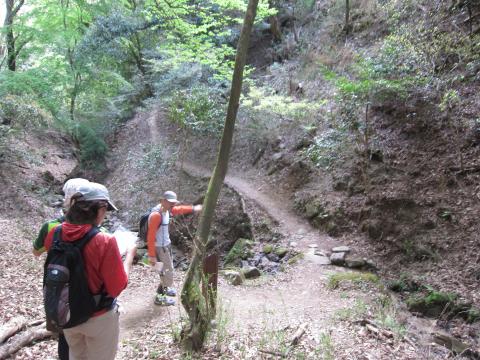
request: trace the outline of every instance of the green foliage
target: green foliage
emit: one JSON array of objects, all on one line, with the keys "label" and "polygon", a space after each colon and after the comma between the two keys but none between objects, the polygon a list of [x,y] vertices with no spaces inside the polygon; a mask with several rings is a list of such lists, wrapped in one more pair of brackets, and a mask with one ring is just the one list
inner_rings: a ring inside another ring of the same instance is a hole
[{"label": "green foliage", "polygon": [[260,122],[264,120],[268,120],[268,124],[273,127],[277,126],[277,121],[293,121],[298,122],[303,121],[307,122],[315,118],[320,110],[325,106],[326,101],[315,101],[303,100],[299,101],[289,96],[284,96],[276,93],[273,89],[261,88],[255,86],[251,86],[247,94],[242,98],[241,103],[242,109],[250,114]]},{"label": "green foliage", "polygon": [[167,173],[170,168],[174,165],[175,159],[175,154],[169,151],[169,149],[164,146],[160,146],[151,144],[146,144],[143,148],[144,155],[143,156],[136,166],[139,171],[145,172],[147,176],[157,176],[161,173]]},{"label": "green foliage", "polygon": [[269,244],[265,244],[263,247],[263,253],[268,254],[272,252],[273,250],[273,245]]},{"label": "green foliage", "polygon": [[304,253],[299,253],[288,259],[287,263],[290,265],[293,265],[297,263],[305,257]]},{"label": "green foliage", "polygon": [[449,111],[454,107],[460,102],[460,99],[459,94],[457,90],[449,89],[451,90],[446,91],[443,96],[439,105],[441,111]]},{"label": "green foliage", "polygon": [[[173,2],[148,0],[141,2],[87,2],[79,0],[64,2],[46,0],[33,3],[24,14],[15,19],[15,31],[19,44],[28,39],[28,46],[23,49],[16,73],[0,71],[0,97],[12,95],[22,97],[45,113],[50,113],[56,121],[45,124],[49,126],[58,126],[72,135],[79,146],[82,162],[92,164],[92,160],[103,160],[106,149],[104,139],[110,135],[124,119],[132,115],[132,110],[144,98],[154,93],[171,95],[171,91],[178,90],[172,97],[172,119],[189,131],[219,135],[223,127],[224,111],[219,105],[221,92],[207,90],[207,86],[192,89],[189,83],[183,82],[187,69],[201,69],[197,84],[205,84],[213,78],[230,79],[240,18],[247,5],[243,0],[215,0],[200,4],[179,0]],[[274,14],[266,1],[261,1],[257,19]],[[218,83],[209,82],[209,87],[216,87]],[[8,131],[2,131],[4,140]]]},{"label": "green foliage", "polygon": [[0,124],[0,156],[4,154],[8,148],[9,140],[11,137],[15,135],[16,131],[11,126]]},{"label": "green foliage", "polygon": [[394,302],[394,298],[392,298],[390,294],[386,293],[376,298],[372,311],[375,313],[375,318],[377,323],[383,327],[390,330],[399,337],[403,337],[405,335],[407,330],[404,325],[400,324],[397,320],[397,309]]},{"label": "green foliage", "polygon": [[341,273],[336,273],[329,276],[329,280],[328,285],[329,288],[334,289],[338,288],[339,284],[344,281],[347,281],[359,284],[364,283],[378,283],[379,279],[376,275],[371,273],[355,272],[345,272]]},{"label": "green foliage", "polygon": [[45,67],[32,68],[24,71],[10,72],[0,72],[0,99],[9,95],[22,97],[26,100],[38,103],[40,107],[54,116],[57,115],[63,103],[61,91],[55,87],[55,83],[60,83],[64,81],[61,71],[54,67],[49,64],[45,64]]},{"label": "green foliage", "polygon": [[233,316],[232,311],[229,307],[228,308],[219,296],[216,303],[216,314],[214,332],[216,346],[219,348],[225,344],[229,338],[228,329],[227,329],[233,320]]},{"label": "green foliage", "polygon": [[328,360],[334,360],[335,358],[335,348],[331,337],[329,333],[322,332],[319,337],[320,341],[319,348],[316,352],[318,356],[319,359]]},{"label": "green foliage", "polygon": [[0,98],[0,118],[2,123],[7,124],[18,130],[31,130],[40,126],[46,126],[51,121],[51,117],[30,97],[26,96],[18,96],[8,95]]},{"label": "green foliage", "polygon": [[457,298],[457,295],[452,293],[443,292],[434,290],[432,287],[426,286],[427,292],[426,297],[425,295],[424,300],[427,305],[434,304],[440,304],[452,302]]},{"label": "green foliage", "polygon": [[401,245],[404,252],[406,256],[413,260],[422,261],[428,259],[435,261],[439,261],[439,254],[432,247],[427,244],[418,243],[409,238],[403,240]]},{"label": "green foliage", "polygon": [[360,299],[357,299],[354,304],[355,305],[342,309],[341,309],[335,312],[335,319],[341,321],[350,320],[363,316],[368,310],[368,306],[366,302]]},{"label": "green foliage", "polygon": [[416,281],[412,279],[406,274],[401,274],[399,278],[388,282],[388,288],[393,291],[396,292],[413,292],[418,290],[419,289],[419,285]]},{"label": "green foliage", "polygon": [[467,313],[467,322],[472,323],[476,322],[480,320],[480,309],[473,307],[469,309]]},{"label": "green foliage", "polygon": [[187,90],[179,90],[173,93],[172,98],[167,102],[168,112],[168,116],[171,121],[179,126],[189,132],[203,134],[211,134],[219,137],[223,129],[225,113],[223,109],[219,106],[219,97],[214,94],[204,87],[197,87]]},{"label": "green foliage", "polygon": [[406,299],[406,303],[409,309],[409,310],[419,312],[429,316],[435,317],[439,316],[445,312],[453,309],[455,300],[458,298],[456,294],[438,291],[428,286],[425,286],[425,291],[413,294]]},{"label": "green foliage", "polygon": [[319,135],[315,136],[312,144],[307,147],[303,152],[304,155],[317,166],[322,168],[329,169],[341,157],[342,149],[348,140],[347,138],[347,134],[344,128],[340,127],[341,128],[329,128],[319,133]]},{"label": "green foliage", "polygon": [[239,238],[235,243],[228,253],[225,258],[225,264],[233,264],[237,261],[241,259],[245,260],[253,255],[252,248],[253,243],[250,239]]},{"label": "green foliage", "polygon": [[75,123],[71,130],[71,136],[78,145],[79,149],[79,157],[82,164],[88,168],[101,168],[103,167],[106,154],[108,147],[102,138],[98,136],[94,129],[85,123]]}]

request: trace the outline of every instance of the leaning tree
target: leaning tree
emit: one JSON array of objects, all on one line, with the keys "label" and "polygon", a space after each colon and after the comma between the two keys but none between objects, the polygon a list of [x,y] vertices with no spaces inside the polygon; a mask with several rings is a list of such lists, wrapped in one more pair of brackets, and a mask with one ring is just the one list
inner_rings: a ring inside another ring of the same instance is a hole
[{"label": "leaning tree", "polygon": [[242,87],[243,75],[249,43],[250,36],[257,10],[258,0],[249,0],[237,48],[230,95],[224,129],[215,167],[209,183],[198,228],[194,240],[194,248],[193,257],[184,282],[181,295],[182,303],[189,317],[189,322],[182,330],[182,341],[186,348],[197,351],[202,348],[211,320],[214,315],[211,296],[211,292],[201,290],[208,289],[208,280],[203,273],[203,265],[209,245],[209,236],[215,208],[228,166],[228,162]]}]

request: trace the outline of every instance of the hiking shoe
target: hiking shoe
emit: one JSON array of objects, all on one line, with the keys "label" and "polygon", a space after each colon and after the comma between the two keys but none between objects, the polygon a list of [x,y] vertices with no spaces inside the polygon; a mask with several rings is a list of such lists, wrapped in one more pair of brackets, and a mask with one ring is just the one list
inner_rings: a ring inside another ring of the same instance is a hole
[{"label": "hiking shoe", "polygon": [[177,294],[175,288],[167,287],[162,287],[160,284],[157,289],[157,294],[169,296],[175,297]]},{"label": "hiking shoe", "polygon": [[174,297],[177,295],[175,288],[167,287],[165,291],[165,295],[169,296]]},{"label": "hiking shoe", "polygon": [[155,297],[154,302],[155,303],[153,304],[166,306],[175,305],[175,300],[167,297],[167,296],[159,294],[158,293]]}]

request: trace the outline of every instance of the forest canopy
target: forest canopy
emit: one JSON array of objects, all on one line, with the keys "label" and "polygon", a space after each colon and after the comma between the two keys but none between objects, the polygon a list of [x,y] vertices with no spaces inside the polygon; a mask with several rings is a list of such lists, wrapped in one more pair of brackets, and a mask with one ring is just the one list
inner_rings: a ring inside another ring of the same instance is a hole
[{"label": "forest canopy", "polygon": [[[5,42],[0,70],[0,106],[2,125],[9,125],[8,131],[39,128],[48,125],[70,134],[79,149],[79,157],[85,166],[93,165],[93,161],[104,158],[107,148],[105,140],[145,99],[174,96],[178,90],[203,84],[213,88],[226,88],[232,72],[235,48],[246,3],[240,0],[219,0],[196,2],[181,0],[132,0],[114,1],[54,0],[36,1],[6,0],[5,17],[1,35]],[[275,12],[265,1],[259,7],[258,21]]]}]

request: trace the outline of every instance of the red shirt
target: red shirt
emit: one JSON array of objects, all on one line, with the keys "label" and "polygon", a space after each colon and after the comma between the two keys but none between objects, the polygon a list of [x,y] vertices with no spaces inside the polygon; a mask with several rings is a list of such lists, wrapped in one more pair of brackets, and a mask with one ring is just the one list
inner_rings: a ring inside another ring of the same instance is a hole
[{"label": "red shirt", "polygon": [[[83,257],[90,291],[94,294],[99,294],[103,284],[105,290],[109,296],[115,298],[127,287],[128,277],[125,272],[123,264],[115,237],[109,234],[100,232],[91,239],[83,248]],[[74,241],[80,239],[91,229],[92,225],[77,225],[66,222],[62,223],[62,241]],[[52,244],[55,227],[48,234],[45,240],[45,247],[48,251]]]}]

